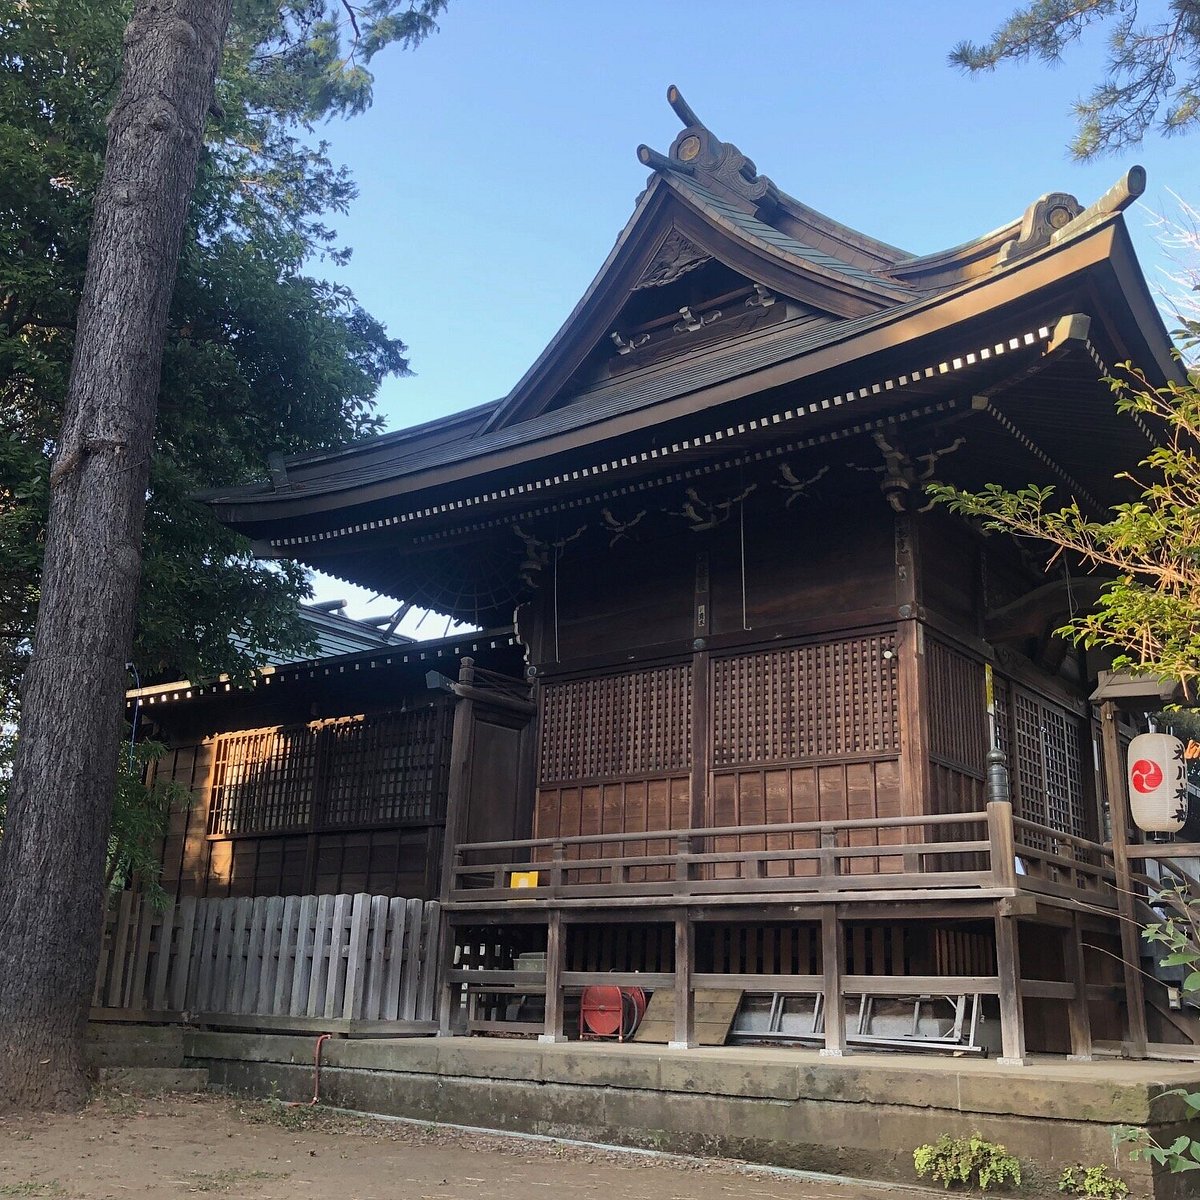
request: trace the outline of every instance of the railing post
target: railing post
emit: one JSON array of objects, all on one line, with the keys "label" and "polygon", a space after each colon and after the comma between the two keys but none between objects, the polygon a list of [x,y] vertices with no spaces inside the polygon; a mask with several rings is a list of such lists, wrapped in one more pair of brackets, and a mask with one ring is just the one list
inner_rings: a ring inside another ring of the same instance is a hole
[{"label": "railing post", "polygon": [[1071,1044],[1070,1061],[1092,1061],[1094,1056],[1088,999],[1086,966],[1079,912],[1074,912],[1071,927],[1064,931],[1067,977],[1075,985],[1075,998],[1069,1002],[1068,1012]]},{"label": "railing post", "polygon": [[694,999],[692,981],[694,969],[694,927],[689,915],[686,911],[675,919],[674,1024],[674,1035],[668,1046],[673,1049],[686,1049],[696,1046],[694,1028]]},{"label": "railing post", "polygon": [[990,844],[991,871],[995,886],[1014,889],[1017,885],[1015,843],[1012,807],[1011,802],[993,801],[987,804],[988,835]]},{"label": "railing post", "polygon": [[823,829],[820,834],[820,847],[821,851],[819,862],[821,878],[832,878],[838,875],[838,864],[835,852],[837,845],[837,831],[832,829]]},{"label": "railing post", "polygon": [[563,878],[565,858],[565,844],[561,841],[555,841],[552,845],[550,875],[550,887],[549,894],[556,897],[563,883]]},{"label": "railing post", "polygon": [[1017,917],[997,915],[994,919],[999,983],[999,998],[1002,1052],[997,1061],[999,1065],[1023,1066],[1027,1064],[1023,1015],[1023,1003]]},{"label": "railing post", "polygon": [[690,834],[683,834],[676,837],[676,844],[674,870],[674,877],[677,882],[686,883],[691,879],[691,858],[693,850],[693,840]]},{"label": "railing post", "polygon": [[[462,985],[449,982],[449,973],[455,969],[456,929],[447,918],[443,923],[440,935],[441,944],[438,959],[438,1010],[437,1014],[438,1028],[437,1037],[453,1036],[454,1021],[461,1003]],[[384,964],[380,962],[378,966],[381,972]]]},{"label": "railing post", "polygon": [[544,1031],[539,1035],[538,1041],[544,1043],[559,1043],[567,1040],[563,1030],[563,1008],[562,973],[565,948],[561,911],[552,911],[549,915],[547,934],[547,943],[545,967],[545,1014]]},{"label": "railing post", "polygon": [[836,906],[824,905],[821,909],[822,958],[825,1014],[824,1044],[819,1053],[823,1056],[841,1057],[847,1052],[845,1025],[845,1010],[842,983],[845,972],[845,943],[842,928],[838,920]]}]

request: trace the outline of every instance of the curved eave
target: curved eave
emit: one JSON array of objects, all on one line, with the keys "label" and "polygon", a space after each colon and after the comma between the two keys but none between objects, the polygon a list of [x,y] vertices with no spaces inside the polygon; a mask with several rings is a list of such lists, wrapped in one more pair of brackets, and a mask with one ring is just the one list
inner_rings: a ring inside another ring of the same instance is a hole
[{"label": "curved eave", "polygon": [[1171,344],[1146,287],[1121,218],[1114,216],[1070,239],[1058,243],[992,274],[931,298],[830,328],[826,340],[812,349],[631,412],[623,412],[589,424],[539,433],[537,422],[529,422],[519,441],[509,438],[500,447],[485,435],[455,447],[457,458],[404,472],[362,483],[350,477],[318,494],[280,492],[269,496],[228,496],[213,503],[218,518],[257,537],[269,537],[286,522],[301,522],[312,530],[327,526],[344,510],[404,499],[407,504],[433,489],[454,489],[466,481],[525,467],[587,446],[649,431],[662,423],[704,412],[768,389],[795,384],[860,360],[951,331],[954,327],[1012,307],[1046,289],[1079,285],[1097,301],[1093,308],[1114,348],[1162,379],[1180,375],[1171,355]]},{"label": "curved eave", "polygon": [[781,191],[779,195],[781,210],[779,224],[794,223],[797,228],[787,231],[798,240],[816,245],[830,241],[853,256],[864,256],[881,272],[886,273],[914,258],[912,253],[889,244],[841,223]]},{"label": "curved eave", "polygon": [[947,280],[967,272],[980,274],[994,269],[998,255],[1004,244],[1017,236],[1022,223],[1018,218],[988,233],[953,247],[898,263],[890,272],[891,277],[913,286],[934,290],[947,285]]}]

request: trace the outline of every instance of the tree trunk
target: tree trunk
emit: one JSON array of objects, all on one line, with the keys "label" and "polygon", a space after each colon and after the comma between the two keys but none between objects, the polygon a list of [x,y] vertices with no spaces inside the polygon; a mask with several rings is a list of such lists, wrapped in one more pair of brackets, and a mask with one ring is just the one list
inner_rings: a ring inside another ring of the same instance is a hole
[{"label": "tree trunk", "polygon": [[77,1106],[87,1097],[82,1042],[98,959],[104,866],[140,568],[144,507],[167,314],[219,56],[230,18],[231,0],[137,0],[124,40],[124,71],[110,126],[104,174],[96,199],[64,422],[52,468],[50,512],[34,652],[23,682],[22,712],[4,837],[0,839],[0,1108],[44,1109]]}]

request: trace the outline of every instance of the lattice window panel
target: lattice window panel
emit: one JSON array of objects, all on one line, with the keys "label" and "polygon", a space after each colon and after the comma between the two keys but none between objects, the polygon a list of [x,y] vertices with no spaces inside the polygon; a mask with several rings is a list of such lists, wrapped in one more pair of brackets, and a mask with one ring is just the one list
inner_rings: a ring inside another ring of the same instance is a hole
[{"label": "lattice window panel", "polygon": [[933,639],[927,639],[926,646],[930,724],[930,749],[932,754],[946,763],[981,777],[984,771],[987,748],[986,700],[983,664]]},{"label": "lattice window panel", "polygon": [[691,717],[692,680],[690,663],[599,677],[543,685],[542,694],[540,778],[541,784],[664,774],[691,768]]},{"label": "lattice window panel", "polygon": [[217,738],[209,810],[209,833],[214,834],[300,830],[311,825],[317,744],[308,727],[297,726],[223,734]]},{"label": "lattice window panel", "polygon": [[760,652],[713,660],[713,767],[765,762],[894,753],[899,749],[896,665],[893,634],[887,633]]},{"label": "lattice window panel", "polygon": [[1010,759],[1014,789],[1014,808],[1021,817],[1081,837],[1087,834],[1082,776],[1079,720],[1072,714],[1015,686],[1011,691],[1015,737],[1015,754]]},{"label": "lattice window panel", "polygon": [[344,828],[373,825],[435,822],[444,818],[449,765],[451,707],[446,703],[403,712],[323,723],[224,734],[217,737],[209,812],[209,833],[219,835],[276,833],[317,828]]},{"label": "lattice window panel", "polygon": [[361,723],[328,725],[318,736],[325,742],[323,759],[326,781],[317,815],[318,825],[329,826],[432,821],[444,816],[445,782],[448,777],[451,740],[451,706],[442,704],[372,719]]}]

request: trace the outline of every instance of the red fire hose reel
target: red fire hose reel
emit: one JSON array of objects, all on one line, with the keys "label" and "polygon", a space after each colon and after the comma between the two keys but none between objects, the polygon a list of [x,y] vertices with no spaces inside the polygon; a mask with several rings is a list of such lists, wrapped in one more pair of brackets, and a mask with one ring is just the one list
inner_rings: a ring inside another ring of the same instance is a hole
[{"label": "red fire hose reel", "polygon": [[583,989],[580,1004],[579,1031],[582,1040],[617,1040],[622,1042],[634,1034],[646,1010],[647,998],[644,989],[602,985],[594,985]]}]

